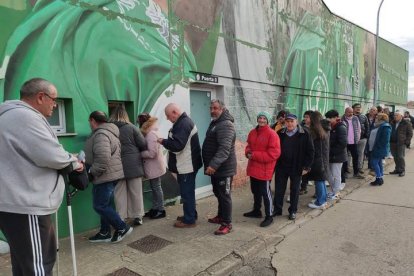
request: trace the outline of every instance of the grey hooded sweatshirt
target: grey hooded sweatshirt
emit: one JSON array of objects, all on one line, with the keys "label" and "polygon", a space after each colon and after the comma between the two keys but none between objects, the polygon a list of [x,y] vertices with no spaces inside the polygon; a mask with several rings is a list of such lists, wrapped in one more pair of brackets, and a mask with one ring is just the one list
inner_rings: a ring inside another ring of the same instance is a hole
[{"label": "grey hooded sweatshirt", "polygon": [[0,211],[13,213],[39,215],[47,215],[56,212],[62,202],[64,190],[64,183],[62,177],[58,175],[57,170],[64,168],[72,163],[73,168],[77,167],[77,159],[66,151],[62,147],[46,119],[42,114],[25,102],[13,99],[0,105]]}]

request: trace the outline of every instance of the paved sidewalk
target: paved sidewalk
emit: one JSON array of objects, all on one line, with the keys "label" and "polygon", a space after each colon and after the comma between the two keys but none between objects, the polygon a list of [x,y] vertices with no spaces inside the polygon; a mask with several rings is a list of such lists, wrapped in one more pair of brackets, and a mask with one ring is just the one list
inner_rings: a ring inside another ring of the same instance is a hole
[{"label": "paved sidewalk", "polygon": [[[328,210],[316,220],[311,221],[288,237],[274,248],[274,255],[268,255],[271,260],[271,267],[276,270],[278,276],[301,275],[401,275],[414,275],[413,249],[414,245],[413,231],[414,225],[414,203],[413,199],[414,191],[413,179],[414,173],[414,151],[409,151],[405,158],[407,166],[405,178],[397,175],[384,174],[384,185],[373,187],[367,184],[350,194],[334,207]],[[394,165],[390,165],[387,172],[394,169]],[[240,272],[234,275],[241,276]]]},{"label": "paved sidewalk", "polygon": [[[289,204],[285,203],[283,216],[275,218],[275,223],[266,228],[259,227],[260,219],[251,219],[243,217],[243,213],[251,210],[253,202],[249,186],[233,190],[233,232],[224,236],[215,236],[213,232],[217,229],[218,225],[208,223],[207,219],[216,215],[217,202],[214,196],[202,199],[197,201],[197,208],[199,217],[196,228],[184,229],[178,229],[173,227],[176,217],[182,214],[182,205],[166,206],[167,218],[156,220],[145,219],[142,226],[135,227],[134,231],[119,244],[90,244],[86,238],[97,231],[76,235],[75,242],[77,259],[78,275],[125,275],[227,275],[247,263],[250,259],[270,246],[278,243],[304,223],[321,214],[323,210],[311,210],[306,206],[312,199],[315,187],[310,185],[308,194],[300,196],[300,204],[296,221],[292,222],[287,219],[287,209]],[[164,239],[170,243],[166,246],[148,255],[127,245],[150,235]],[[59,274],[55,273],[54,275],[72,275],[71,253],[69,239],[68,238],[60,240],[60,249]],[[345,196],[368,181],[372,180],[372,176],[367,176],[365,180],[348,179],[346,189],[341,193]],[[11,267],[8,255],[2,255],[0,259],[0,275],[11,275]],[[120,269],[124,269],[118,273],[113,273]],[[58,265],[54,265],[56,270]]]}]

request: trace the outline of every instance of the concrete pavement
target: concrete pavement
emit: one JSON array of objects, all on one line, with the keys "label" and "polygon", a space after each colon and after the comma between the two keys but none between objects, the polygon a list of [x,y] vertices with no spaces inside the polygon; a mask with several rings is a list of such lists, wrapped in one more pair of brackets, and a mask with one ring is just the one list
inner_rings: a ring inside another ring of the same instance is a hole
[{"label": "concrete pavement", "polygon": [[[363,185],[360,189],[349,195],[333,208],[329,209],[316,220],[311,221],[277,245],[272,257],[272,265],[277,271],[277,275],[370,275],[414,275],[414,238],[413,234],[414,224],[414,169],[413,165],[414,157],[414,152],[410,151],[406,158],[407,169],[405,178],[387,174],[384,179],[385,183],[382,187],[373,187],[369,185]],[[391,165],[390,170],[395,166]]]},{"label": "concrete pavement", "polygon": [[[172,226],[177,216],[183,214],[181,205],[166,207],[167,218],[159,220],[145,220],[143,225],[135,228],[132,234],[119,244],[92,244],[87,241],[87,237],[95,233],[94,231],[76,236],[75,244],[77,257],[78,275],[106,275],[116,272],[120,269],[127,274],[121,275],[227,275],[241,268],[259,255],[272,248],[291,235],[310,221],[317,224],[320,219],[312,220],[325,211],[308,209],[307,205],[312,199],[314,190],[311,186],[308,194],[301,196],[297,220],[293,222],[287,219],[287,208],[289,204],[284,205],[284,216],[278,217],[272,225],[266,228],[259,228],[260,219],[249,219],[241,215],[252,208],[252,197],[249,186],[233,191],[233,233],[223,236],[215,236],[213,233],[217,226],[207,222],[207,218],[215,216],[217,204],[214,196],[197,201],[197,207],[199,218],[197,227],[190,229],[177,229]],[[132,248],[127,245],[150,235],[170,241],[168,246],[149,254]],[[62,239],[60,243],[59,275],[72,275],[72,266],[69,239]],[[372,178],[367,178],[366,180],[348,179],[343,195],[348,194],[365,183]],[[0,275],[10,275],[10,261],[8,255],[2,255],[0,259]],[[342,200],[344,206],[351,200]],[[344,211],[338,217],[348,214]],[[409,179],[410,174],[406,175],[405,181]],[[387,189],[388,184],[379,189]],[[349,247],[352,251],[351,244],[344,244]],[[333,231],[340,231],[333,226]],[[352,212],[360,212],[360,208]],[[399,195],[395,195],[396,200]],[[335,207],[331,213],[335,212]]]}]

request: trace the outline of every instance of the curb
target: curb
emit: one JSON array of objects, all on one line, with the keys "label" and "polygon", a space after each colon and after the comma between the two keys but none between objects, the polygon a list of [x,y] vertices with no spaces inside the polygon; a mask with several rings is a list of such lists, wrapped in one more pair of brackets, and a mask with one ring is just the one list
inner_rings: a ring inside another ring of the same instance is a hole
[{"label": "curb", "polygon": [[[371,181],[374,177],[369,175],[363,180],[361,180],[351,187],[345,188],[341,193],[341,198],[330,202],[326,208],[322,210],[318,209],[307,209],[302,216],[295,220],[278,229],[277,233],[278,234],[264,237],[256,237],[250,241],[236,249],[231,253],[206,269],[195,275],[198,276],[207,276],[211,275],[220,276],[228,275],[244,266],[261,251],[266,250],[267,247],[271,246],[275,246],[283,241],[288,236],[296,231],[308,222],[321,215],[326,210],[332,207],[339,202],[343,198],[347,196],[357,189]],[[391,162],[387,162],[384,166],[384,168],[388,167]]]}]

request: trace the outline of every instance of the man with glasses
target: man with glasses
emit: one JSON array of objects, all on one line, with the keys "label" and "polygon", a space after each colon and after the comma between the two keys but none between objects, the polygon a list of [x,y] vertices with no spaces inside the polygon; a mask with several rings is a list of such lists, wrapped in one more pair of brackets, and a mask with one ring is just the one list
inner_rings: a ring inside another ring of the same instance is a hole
[{"label": "man with glasses", "polygon": [[35,78],[24,83],[20,92],[20,100],[7,101],[0,105],[0,172],[0,227],[10,245],[13,275],[51,275],[56,258],[56,242],[51,217],[58,209],[62,201],[65,187],[62,177],[56,171],[68,167],[81,171],[84,167],[76,158],[64,150],[50,126],[46,118],[51,116],[56,105],[57,91],[55,86],[46,80],[39,78]]}]

